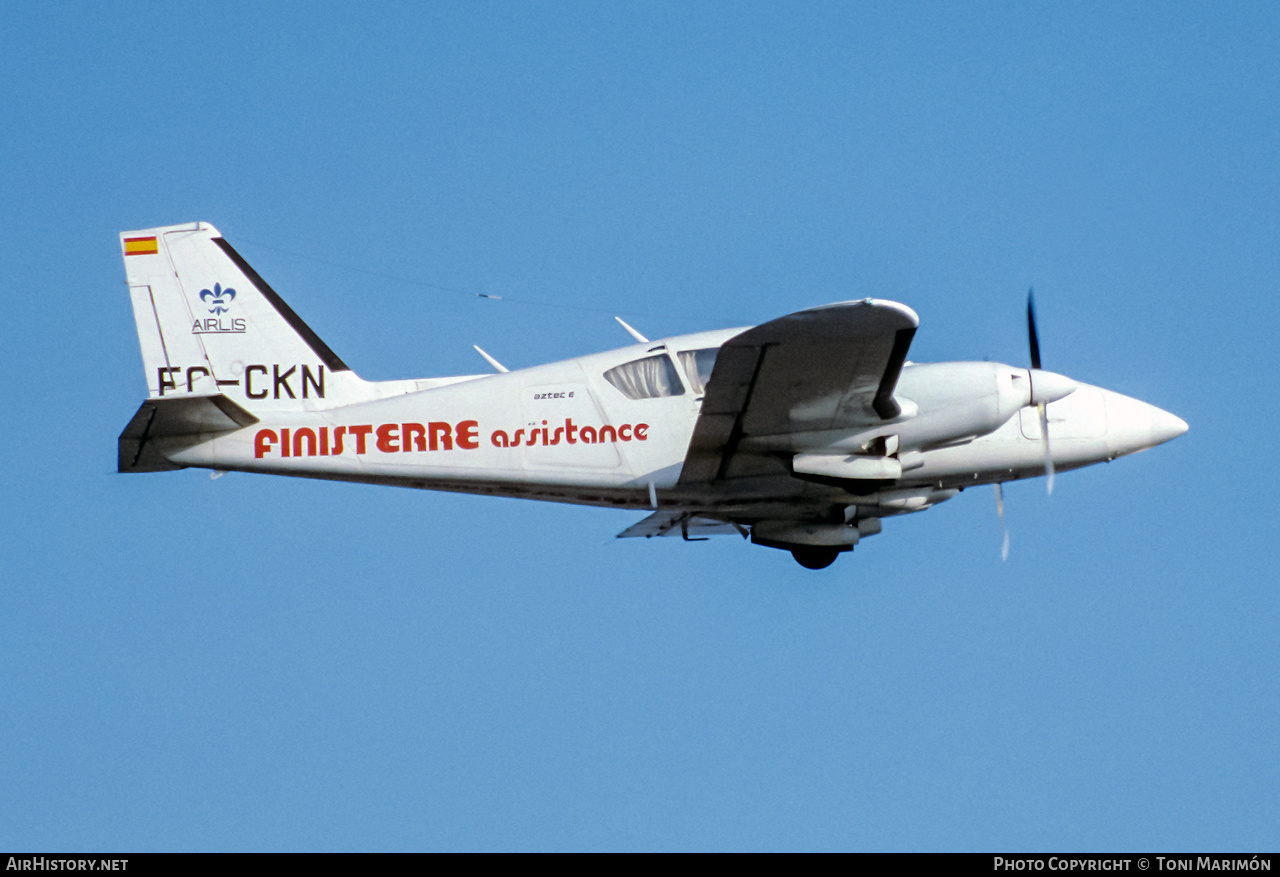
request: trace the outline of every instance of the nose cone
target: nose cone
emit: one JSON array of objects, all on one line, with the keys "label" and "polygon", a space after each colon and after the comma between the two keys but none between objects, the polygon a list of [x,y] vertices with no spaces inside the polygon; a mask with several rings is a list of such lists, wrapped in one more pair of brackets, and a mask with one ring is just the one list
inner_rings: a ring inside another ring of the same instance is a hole
[{"label": "nose cone", "polygon": [[1188,424],[1180,418],[1153,405],[1109,391],[1106,395],[1107,419],[1107,436],[1109,449],[1117,455],[1131,453],[1153,447],[1175,438],[1188,430]]},{"label": "nose cone", "polygon": [[1148,406],[1150,409],[1152,445],[1164,443],[1185,433],[1189,427],[1185,421],[1169,412],[1154,406]]}]

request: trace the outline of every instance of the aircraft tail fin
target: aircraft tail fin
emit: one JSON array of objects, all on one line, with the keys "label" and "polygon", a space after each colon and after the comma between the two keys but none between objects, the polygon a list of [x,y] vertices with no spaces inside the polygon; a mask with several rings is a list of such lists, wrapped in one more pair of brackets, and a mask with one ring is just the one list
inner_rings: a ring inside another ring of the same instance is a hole
[{"label": "aircraft tail fin", "polygon": [[121,246],[147,379],[149,399],[225,395],[252,412],[323,409],[359,402],[378,394],[373,385],[360,380],[210,224],[201,222],[121,233]]}]

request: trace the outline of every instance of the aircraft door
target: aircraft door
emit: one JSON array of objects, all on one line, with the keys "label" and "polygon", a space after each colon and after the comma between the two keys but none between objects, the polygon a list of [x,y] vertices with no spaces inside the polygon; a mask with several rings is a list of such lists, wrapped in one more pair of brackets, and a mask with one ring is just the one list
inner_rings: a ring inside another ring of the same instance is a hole
[{"label": "aircraft door", "polygon": [[603,371],[604,381],[596,383],[599,403],[611,428],[607,440],[614,441],[616,429],[617,448],[626,466],[635,474],[667,473],[654,479],[658,487],[666,487],[668,475],[673,483],[687,450],[700,405],[700,398],[691,392],[692,385],[683,379],[675,358],[660,344],[645,355]]},{"label": "aircraft door", "polygon": [[607,422],[585,384],[580,382],[565,382],[528,388],[521,407],[523,421],[519,430],[509,438],[512,444],[521,447],[526,468],[533,469],[548,467],[600,470],[616,470],[622,462],[614,442],[600,441],[601,428]]}]

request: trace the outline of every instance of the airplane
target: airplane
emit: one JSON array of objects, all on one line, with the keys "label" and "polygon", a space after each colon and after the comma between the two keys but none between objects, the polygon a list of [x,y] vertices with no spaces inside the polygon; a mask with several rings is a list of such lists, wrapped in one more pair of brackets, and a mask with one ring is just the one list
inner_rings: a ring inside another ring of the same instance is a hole
[{"label": "airplane", "polygon": [[803,567],[820,570],[882,528],[882,519],[922,511],[977,485],[1001,483],[1094,465],[1161,444],[1187,431],[1185,421],[1151,404],[1041,368],[1033,301],[1028,297],[1029,369],[991,362],[912,363],[906,357],[920,320],[910,307],[873,297],[801,310],[758,325],[650,340],[619,319],[635,345],[520,370],[509,370],[477,347],[495,373],[375,382],[362,380],[320,339],[211,224],[199,222],[123,232],[120,242],[147,382],[147,397],[118,439],[118,470],[132,474],[194,467],[378,484],[649,511],[618,537],[674,537],[696,542],[716,534],[736,534],[762,546],[788,550]]}]

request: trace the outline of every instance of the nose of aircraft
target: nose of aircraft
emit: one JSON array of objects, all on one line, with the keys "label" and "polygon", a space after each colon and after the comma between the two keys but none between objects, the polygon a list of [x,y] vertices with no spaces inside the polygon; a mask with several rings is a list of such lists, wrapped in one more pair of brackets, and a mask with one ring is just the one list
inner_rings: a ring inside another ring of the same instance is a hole
[{"label": "nose of aircraft", "polygon": [[1152,445],[1164,443],[1185,433],[1189,427],[1185,421],[1169,412],[1154,406],[1148,406],[1150,410],[1151,424]]},{"label": "nose of aircraft", "polygon": [[1189,428],[1186,422],[1169,412],[1139,400],[1115,393],[1106,393],[1108,446],[1113,453],[1120,454],[1132,453],[1164,443],[1186,432]]}]

